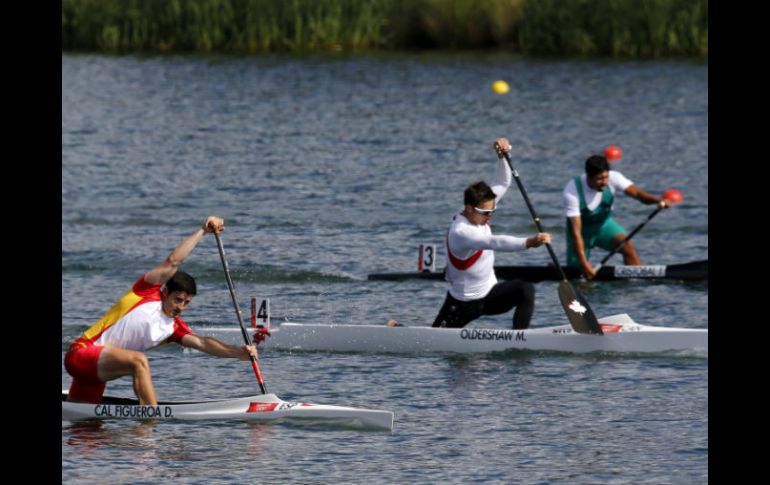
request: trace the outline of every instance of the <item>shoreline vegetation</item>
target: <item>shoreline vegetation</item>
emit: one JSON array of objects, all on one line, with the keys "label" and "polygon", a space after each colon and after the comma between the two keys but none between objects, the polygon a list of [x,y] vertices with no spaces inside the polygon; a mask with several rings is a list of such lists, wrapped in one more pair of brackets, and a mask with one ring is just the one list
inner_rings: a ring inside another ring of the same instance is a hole
[{"label": "shoreline vegetation", "polygon": [[434,50],[499,50],[528,56],[593,57],[652,59],[677,57],[706,59],[708,55],[708,0],[62,0],[62,50],[124,54],[149,53],[201,53],[238,54]]}]

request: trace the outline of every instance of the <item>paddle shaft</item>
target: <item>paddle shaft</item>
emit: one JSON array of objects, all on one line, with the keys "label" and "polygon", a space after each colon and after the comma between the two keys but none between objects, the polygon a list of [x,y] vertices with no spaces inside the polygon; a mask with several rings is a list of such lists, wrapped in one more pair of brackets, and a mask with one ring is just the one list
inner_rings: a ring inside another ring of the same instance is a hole
[{"label": "paddle shaft", "polygon": [[[528,208],[537,228],[540,233],[544,232],[540,223],[540,219],[536,213],[532,204],[515,168],[514,167],[509,155],[507,152],[502,152],[511,170],[515,180],[518,186]],[[550,243],[545,243],[547,249],[563,281],[567,281],[567,278]]]},{"label": "paddle shaft", "polygon": [[[561,280],[558,286],[559,298],[566,315],[573,329],[578,333],[587,334],[603,335],[603,332],[588,302],[569,282],[549,242],[545,244],[552,260],[560,275]],[[544,233],[538,217],[508,153],[503,151],[504,156],[509,166],[527,206],[539,232]]]},{"label": "paddle shaft", "polygon": [[607,260],[623,248],[628,241],[658,213],[664,208],[659,207],[647,216],[646,220],[633,229],[622,242],[604,257],[596,268],[594,268],[594,271],[598,271],[598,269],[602,267]]},{"label": "paddle shaft", "polygon": [[[236,298],[233,283],[230,274],[228,264],[226,259],[222,242],[218,233],[214,232],[220,256],[223,266],[229,291],[236,313],[242,333],[243,338],[247,345],[252,345],[252,342],[247,331],[243,320],[242,313]],[[261,390],[263,394],[267,394],[266,387],[260,370],[256,358],[250,354],[250,358],[253,369]]]}]

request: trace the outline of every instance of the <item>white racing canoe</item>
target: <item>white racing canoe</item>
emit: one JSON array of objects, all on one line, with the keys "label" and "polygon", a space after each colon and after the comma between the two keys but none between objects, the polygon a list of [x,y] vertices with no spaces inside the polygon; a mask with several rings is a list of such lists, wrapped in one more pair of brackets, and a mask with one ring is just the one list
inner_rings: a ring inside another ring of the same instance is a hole
[{"label": "white racing canoe", "polygon": [[392,430],[393,424],[393,412],[340,406],[283,401],[274,394],[268,394],[221,400],[174,402],[161,402],[156,406],[139,406],[137,399],[105,396],[100,404],[66,402],[68,391],[62,390],[62,420],[73,421],[92,419],[102,420],[111,419],[192,420],[237,420],[267,422],[286,420],[298,420],[348,426],[358,428]]},{"label": "white racing canoe", "polygon": [[[385,325],[306,324],[286,322],[270,329],[270,335],[258,347],[269,349],[346,352],[417,353],[435,352],[458,353],[479,353],[505,351],[513,349],[578,353],[599,352],[624,353],[669,353],[708,357],[708,330],[651,326],[636,323],[626,313],[598,319],[605,335],[588,335],[576,333],[569,325],[542,327],[523,330],[472,327],[456,328],[439,328],[408,326],[389,327]],[[209,335],[221,340],[236,343],[241,339],[240,329],[217,327],[196,327],[195,332],[201,335]]]}]

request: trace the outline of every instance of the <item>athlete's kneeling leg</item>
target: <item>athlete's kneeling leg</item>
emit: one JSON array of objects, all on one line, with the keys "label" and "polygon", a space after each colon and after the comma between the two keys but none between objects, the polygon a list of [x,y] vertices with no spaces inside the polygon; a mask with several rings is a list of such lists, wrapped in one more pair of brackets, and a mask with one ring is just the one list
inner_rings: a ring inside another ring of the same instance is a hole
[{"label": "athlete's kneeling leg", "polygon": [[515,306],[516,308],[512,320],[513,329],[527,329],[534,311],[535,289],[532,283],[519,280],[510,280],[496,284],[484,299],[484,315],[495,315],[507,312]]},{"label": "athlete's kneeling leg", "polygon": [[466,324],[482,315],[483,299],[465,302],[456,299],[447,293],[444,303],[432,325],[434,327],[460,328],[465,326]]},{"label": "athlete's kneeling leg", "polygon": [[133,376],[134,391],[142,405],[157,405],[157,400],[153,385],[149,363],[145,353],[113,347],[106,347],[99,359],[98,367],[99,379],[106,381],[129,375]]}]

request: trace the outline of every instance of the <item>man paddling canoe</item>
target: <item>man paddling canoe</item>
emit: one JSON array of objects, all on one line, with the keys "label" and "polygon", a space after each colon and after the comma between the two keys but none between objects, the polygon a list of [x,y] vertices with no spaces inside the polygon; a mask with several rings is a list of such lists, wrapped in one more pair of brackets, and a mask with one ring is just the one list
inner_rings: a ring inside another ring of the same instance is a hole
[{"label": "man paddling canoe", "polygon": [[192,276],[178,269],[206,233],[224,231],[224,220],[210,215],[202,227],[182,241],[164,261],[138,279],[134,284],[102,318],[88,329],[70,346],[65,357],[65,368],[73,378],[67,400],[94,403],[100,403],[107,382],[127,375],[133,376],[134,390],[141,405],[157,405],[157,400],[152,381],[149,363],[144,351],[171,342],[216,356],[249,360],[250,355],[257,356],[256,348],[252,346],[227,344],[210,337],[201,337],[194,334],[180,316],[197,292],[196,283]]},{"label": "man paddling canoe", "polygon": [[453,217],[446,239],[446,251],[448,260],[445,279],[451,283],[443,305],[432,326],[437,327],[461,327],[481,316],[502,314],[516,306],[512,321],[514,329],[528,329],[534,309],[535,290],[533,284],[514,279],[498,283],[494,271],[494,251],[516,251],[540,246],[551,241],[549,233],[538,233],[528,238],[524,238],[507,235],[493,235],[488,223],[498,203],[509,187],[512,179],[511,169],[503,158],[503,153],[512,150],[508,140],[500,137],[494,144],[498,157],[496,176],[491,185],[481,180],[467,187],[464,193],[465,208]]},{"label": "man paddling canoe", "polygon": [[[566,220],[567,251],[567,266],[580,266],[586,279],[591,280],[596,274],[588,259],[592,248],[597,247],[610,251],[622,243],[626,236],[626,230],[612,218],[612,207],[614,200],[614,193],[618,190],[646,204],[655,204],[664,209],[671,205],[664,199],[644,191],[618,171],[610,169],[607,157],[592,154],[585,162],[585,174],[570,179],[563,191],[563,201]],[[623,255],[625,265],[642,265],[632,241],[628,240],[620,251]]]}]

